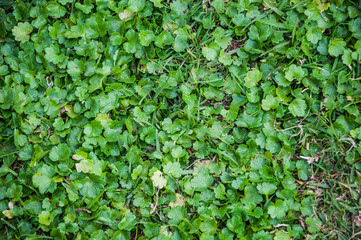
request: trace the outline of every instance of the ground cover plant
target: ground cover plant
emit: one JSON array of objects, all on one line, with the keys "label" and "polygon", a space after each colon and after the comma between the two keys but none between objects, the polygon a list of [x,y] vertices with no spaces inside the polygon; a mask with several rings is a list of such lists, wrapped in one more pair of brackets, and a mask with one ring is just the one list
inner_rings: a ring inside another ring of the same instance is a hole
[{"label": "ground cover plant", "polygon": [[341,0],[282,0],[227,0],[128,0],[114,1],[108,0],[2,1],[0,8],[0,239],[253,239],[358,239],[361,235],[360,191],[361,179],[360,147],[361,131],[361,7],[359,1]]}]

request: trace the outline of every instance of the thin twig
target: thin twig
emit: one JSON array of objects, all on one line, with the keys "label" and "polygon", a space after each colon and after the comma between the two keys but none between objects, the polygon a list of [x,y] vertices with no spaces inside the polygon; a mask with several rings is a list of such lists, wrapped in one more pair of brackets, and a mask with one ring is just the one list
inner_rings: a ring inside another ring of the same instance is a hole
[{"label": "thin twig", "polygon": [[[276,127],[276,123],[278,122],[274,121],[274,127],[277,132],[281,132],[286,134],[292,137],[299,136],[297,135],[301,135],[303,134],[303,130],[301,126],[302,125],[298,125],[294,126],[284,129],[279,129]],[[301,130],[296,134],[292,134],[285,132],[292,129],[296,129],[294,128],[298,128]]]},{"label": "thin twig", "polygon": [[84,208],[76,208],[75,211],[78,212],[84,212],[82,211],[89,213],[89,214],[93,213],[89,210]]},{"label": "thin twig", "polygon": [[187,170],[195,164],[201,160],[199,159],[195,161],[184,170]]},{"label": "thin twig", "polygon": [[340,138],[339,141],[345,141],[351,143],[351,147],[347,150],[346,154],[348,154],[352,149],[357,147],[357,146],[354,140],[350,137],[348,138]]},{"label": "thin twig", "polygon": [[47,76],[46,79],[47,84],[48,88],[51,87],[53,87],[54,83],[53,84],[52,76],[50,76],[50,83],[49,80],[49,76]]},{"label": "thin twig", "polygon": [[151,203],[150,202],[151,208],[150,214],[153,214],[154,213],[156,209],[158,204],[159,194],[159,189],[158,187],[156,194],[156,198],[155,205],[154,205]]},{"label": "thin twig", "polygon": [[354,239],[356,236],[361,235],[361,231],[359,232],[358,232],[352,235],[349,240]]}]

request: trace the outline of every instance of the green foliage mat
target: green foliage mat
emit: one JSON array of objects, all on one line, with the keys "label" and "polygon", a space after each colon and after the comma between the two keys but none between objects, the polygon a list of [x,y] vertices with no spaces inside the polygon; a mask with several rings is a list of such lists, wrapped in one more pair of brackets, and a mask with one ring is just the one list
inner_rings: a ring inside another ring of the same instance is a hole
[{"label": "green foliage mat", "polygon": [[[0,235],[2,239],[217,239],[348,239],[360,231],[356,217],[360,209],[361,99],[361,8],[358,1],[342,0],[279,0],[206,0],[202,1],[180,0],[123,0],[119,1],[103,0],[0,1]],[[324,179],[332,180],[335,186],[329,184]],[[341,213],[336,219],[331,214]]]}]

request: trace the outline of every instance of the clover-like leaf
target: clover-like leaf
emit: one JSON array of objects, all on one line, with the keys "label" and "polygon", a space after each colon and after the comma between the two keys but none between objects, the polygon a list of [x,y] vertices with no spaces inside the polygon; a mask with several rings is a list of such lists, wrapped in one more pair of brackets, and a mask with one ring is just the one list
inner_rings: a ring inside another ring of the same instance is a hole
[{"label": "clover-like leaf", "polygon": [[65,59],[66,58],[64,53],[59,54],[59,49],[58,45],[51,45],[50,47],[46,48],[45,49],[46,54],[45,55],[46,59],[51,62],[55,64],[57,64],[63,62]]},{"label": "clover-like leaf", "polygon": [[79,3],[80,2],[75,3],[75,7],[79,9],[86,14],[89,14],[94,7],[94,6],[91,2],[91,0],[85,0],[83,4]]},{"label": "clover-like leaf", "polygon": [[313,42],[311,43],[316,44],[323,38],[321,29],[317,28],[313,28],[313,29],[307,31],[307,32],[306,36],[308,41]]},{"label": "clover-like leaf", "polygon": [[262,77],[262,73],[257,69],[255,68],[251,70],[247,73],[247,74],[244,79],[245,83],[245,85],[247,88],[251,88],[256,86],[259,81],[260,81]]},{"label": "clover-like leaf", "polygon": [[180,28],[174,32],[176,35],[176,37],[173,44],[175,52],[181,52],[185,50],[188,46],[187,39],[188,41],[188,37],[186,31],[184,29]]},{"label": "clover-like leaf", "polygon": [[296,117],[304,117],[306,113],[307,106],[306,102],[302,99],[294,99],[290,104],[288,108],[291,113]]},{"label": "clover-like leaf", "polygon": [[150,43],[154,40],[155,36],[153,32],[154,31],[148,30],[141,30],[139,34],[140,36],[139,35],[140,43],[144,46],[149,46]]},{"label": "clover-like leaf", "polygon": [[161,171],[157,170],[156,173],[155,171],[151,178],[152,181],[154,186],[160,189],[164,188],[167,184],[167,180],[163,177],[163,175]]},{"label": "clover-like leaf", "polygon": [[215,60],[219,54],[220,49],[218,45],[217,44],[213,42],[214,43],[210,43],[207,47],[203,47],[202,49],[202,53],[205,58],[209,61]]},{"label": "clover-like leaf", "polygon": [[23,42],[27,42],[30,38],[30,34],[33,30],[33,29],[32,25],[27,22],[19,22],[12,30],[13,35],[15,36],[15,40],[18,41]]},{"label": "clover-like leaf", "polygon": [[328,51],[330,55],[336,57],[342,55],[344,51],[346,44],[346,42],[339,38],[335,38],[337,39],[333,39],[329,44]]},{"label": "clover-like leaf", "polygon": [[288,210],[287,206],[282,199],[277,199],[276,202],[268,207],[268,212],[272,218],[283,219],[285,217],[286,213]]},{"label": "clover-like leaf", "polygon": [[156,35],[155,41],[155,45],[158,47],[163,48],[168,45],[171,45],[173,43],[174,39],[172,35],[172,34],[167,31],[163,30],[157,37]]},{"label": "clover-like leaf", "polygon": [[69,61],[67,66],[68,68],[67,70],[68,74],[74,77],[80,76],[83,72],[85,68],[85,64],[80,60],[76,59],[73,61]]},{"label": "clover-like leaf", "polygon": [[288,67],[285,73],[285,76],[287,80],[292,81],[295,79],[300,80],[305,76],[305,72],[302,68],[301,66],[298,66],[294,64],[292,64],[292,65]]},{"label": "clover-like leaf", "polygon": [[263,182],[257,186],[257,191],[258,189],[259,193],[266,195],[270,195],[274,193],[276,191],[277,187],[278,186],[272,183],[264,182]]},{"label": "clover-like leaf", "polygon": [[290,236],[291,235],[287,232],[281,231],[277,231],[275,234],[274,240],[287,240],[291,239]]},{"label": "clover-like leaf", "polygon": [[145,6],[145,0],[129,0],[128,3],[128,10],[132,12],[136,13],[142,10]]},{"label": "clover-like leaf", "polygon": [[266,111],[268,111],[272,109],[276,109],[279,105],[279,102],[276,97],[274,97],[270,94],[266,96],[262,101],[262,109]]},{"label": "clover-like leaf", "polygon": [[183,171],[181,167],[180,163],[176,162],[172,163],[173,162],[169,162],[163,167],[163,171],[167,174],[171,175],[176,178],[179,178],[183,173]]},{"label": "clover-like leaf", "polygon": [[39,188],[40,193],[44,194],[44,193],[48,191],[51,186],[52,186],[52,192],[54,189],[55,184],[54,181],[52,179],[55,173],[55,169],[52,167],[47,165],[43,165],[38,171],[32,178],[32,183],[33,181],[34,186]]},{"label": "clover-like leaf", "polygon": [[87,159],[85,159],[81,160],[78,164],[77,162],[75,165],[77,172],[81,172],[86,173],[91,172],[89,171],[93,170],[94,166],[93,162],[91,160]]},{"label": "clover-like leaf", "polygon": [[315,217],[307,217],[305,222],[308,226],[307,228],[310,233],[315,233],[319,232],[322,228],[322,222],[318,219]]},{"label": "clover-like leaf", "polygon": [[64,16],[66,13],[66,8],[60,5],[56,2],[49,2],[46,7],[47,10],[49,15],[55,18],[59,18]]},{"label": "clover-like leaf", "polygon": [[43,211],[38,215],[39,221],[39,223],[44,225],[48,225],[46,226],[50,225],[53,220],[53,217],[50,217],[50,213],[47,211]]},{"label": "clover-like leaf", "polygon": [[49,158],[53,161],[64,161],[68,159],[69,159],[70,155],[70,150],[67,144],[63,143],[53,147],[52,148],[49,154]]}]

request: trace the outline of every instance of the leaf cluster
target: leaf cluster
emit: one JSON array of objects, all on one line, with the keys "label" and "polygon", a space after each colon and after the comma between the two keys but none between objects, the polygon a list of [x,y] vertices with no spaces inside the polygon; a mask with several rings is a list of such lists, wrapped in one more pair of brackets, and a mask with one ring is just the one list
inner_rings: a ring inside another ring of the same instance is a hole
[{"label": "leaf cluster", "polygon": [[[361,120],[360,108],[361,70],[361,13],[357,2],[344,0],[242,1],[142,0],[26,1],[19,0],[0,6],[0,226],[2,237],[9,239],[203,239],[320,239],[330,231],[322,222],[325,218],[315,212],[317,191],[309,186],[310,181],[323,181],[314,177],[313,167],[321,157],[326,161],[343,161],[356,173],[361,170],[360,158]],[[359,209],[360,192],[353,191],[350,196],[357,205],[349,211],[355,215]],[[350,185],[361,186],[361,176],[353,173]]]}]

